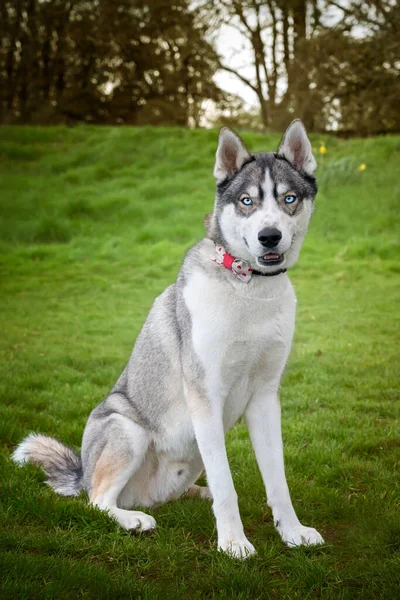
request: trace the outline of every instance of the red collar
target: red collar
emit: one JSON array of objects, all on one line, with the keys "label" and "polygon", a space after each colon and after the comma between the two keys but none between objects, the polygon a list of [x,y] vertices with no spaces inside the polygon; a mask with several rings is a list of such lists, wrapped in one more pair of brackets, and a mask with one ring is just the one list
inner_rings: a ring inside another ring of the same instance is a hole
[{"label": "red collar", "polygon": [[215,253],[212,260],[218,264],[232,271],[232,273],[242,281],[248,283],[253,275],[268,276],[274,276],[286,272],[286,269],[280,269],[274,272],[263,273],[252,268],[249,263],[241,259],[237,259],[226,251],[223,246],[217,245],[215,247]]}]

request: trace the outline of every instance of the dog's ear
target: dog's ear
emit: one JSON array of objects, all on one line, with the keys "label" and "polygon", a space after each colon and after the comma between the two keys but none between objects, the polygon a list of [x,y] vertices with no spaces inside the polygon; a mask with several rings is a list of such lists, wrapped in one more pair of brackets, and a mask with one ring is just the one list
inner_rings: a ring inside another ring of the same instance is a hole
[{"label": "dog's ear", "polygon": [[214,175],[218,183],[240,170],[244,163],[251,159],[251,155],[246,148],[243,142],[239,136],[227,127],[221,129],[219,136],[219,141],[216,156],[216,160],[214,170]]},{"label": "dog's ear", "polygon": [[311,175],[312,175],[317,166],[317,164],[312,152],[312,148],[304,126],[300,119],[296,119],[290,124],[283,137],[279,146],[278,153],[291,163],[294,167],[302,170]]}]

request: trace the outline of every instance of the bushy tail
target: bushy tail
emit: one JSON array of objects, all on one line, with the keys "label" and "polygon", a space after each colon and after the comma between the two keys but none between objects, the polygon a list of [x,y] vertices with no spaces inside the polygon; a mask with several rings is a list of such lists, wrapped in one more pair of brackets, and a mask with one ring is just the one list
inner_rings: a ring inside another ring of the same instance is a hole
[{"label": "bushy tail", "polygon": [[53,488],[56,493],[67,496],[76,496],[83,487],[82,480],[82,467],[81,458],[70,449],[53,438],[38,434],[30,434],[20,443],[13,453],[12,458],[14,461],[21,465],[28,461],[34,464],[42,467],[48,477],[46,483]]}]

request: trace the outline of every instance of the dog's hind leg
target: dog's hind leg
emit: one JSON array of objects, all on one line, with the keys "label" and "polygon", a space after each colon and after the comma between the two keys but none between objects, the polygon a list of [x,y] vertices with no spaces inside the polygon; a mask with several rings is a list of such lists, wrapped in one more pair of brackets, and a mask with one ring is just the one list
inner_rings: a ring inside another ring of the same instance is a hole
[{"label": "dog's hind leg", "polygon": [[[135,472],[140,468],[149,446],[149,434],[141,427],[126,417],[115,413],[104,422],[104,419],[91,419],[84,437],[83,452],[83,459],[85,463],[85,449],[87,456],[87,460],[91,467],[89,481],[87,486],[91,503],[108,512],[119,524],[122,528],[139,533],[155,529],[156,523],[154,518],[140,511],[125,510],[118,507],[118,500],[122,491]],[[96,425],[101,426],[102,442],[101,447],[96,441]],[[92,447],[95,456],[90,452]],[[94,443],[90,444],[91,439]]]},{"label": "dog's hind leg", "polygon": [[196,484],[193,484],[184,494],[183,496],[186,497],[190,498],[194,497],[198,497],[202,499],[213,500],[211,492],[207,486],[200,486]]}]

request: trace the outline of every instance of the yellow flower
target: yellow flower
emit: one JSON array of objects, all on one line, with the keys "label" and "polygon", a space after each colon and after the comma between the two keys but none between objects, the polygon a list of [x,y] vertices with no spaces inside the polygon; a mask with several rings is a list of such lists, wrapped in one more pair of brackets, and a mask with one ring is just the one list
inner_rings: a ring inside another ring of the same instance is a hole
[{"label": "yellow flower", "polygon": [[365,165],[364,163],[360,165],[358,169],[360,172],[365,170],[366,168],[366,163]]},{"label": "yellow flower", "polygon": [[327,151],[326,147],[323,145],[321,145],[319,149],[319,150],[321,154],[325,154]]}]

